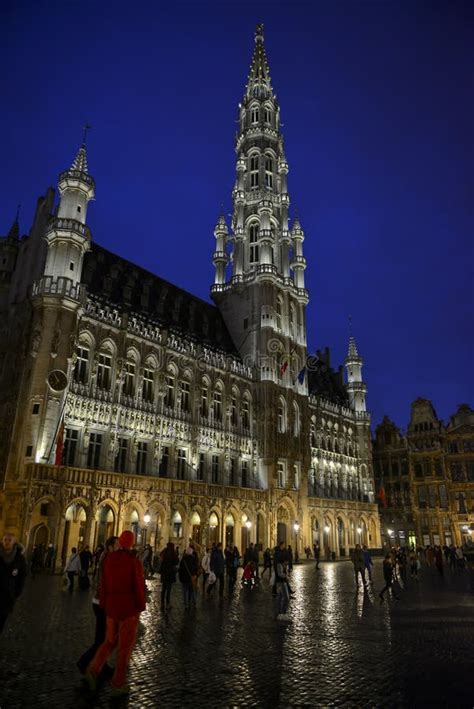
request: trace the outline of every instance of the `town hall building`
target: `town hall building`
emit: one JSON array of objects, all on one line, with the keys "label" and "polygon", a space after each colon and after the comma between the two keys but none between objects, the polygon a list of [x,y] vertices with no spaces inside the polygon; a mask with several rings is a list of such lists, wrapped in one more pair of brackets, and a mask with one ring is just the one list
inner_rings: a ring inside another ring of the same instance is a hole
[{"label": "town hall building", "polygon": [[264,45],[263,26],[258,26],[248,82],[239,108],[232,223],[220,215],[214,230],[212,305],[96,244],[87,224],[87,211],[96,189],[84,143],[70,166],[59,175],[56,195],[52,188],[39,200],[30,234],[21,238],[17,219],[0,245],[0,529],[14,531],[27,546],[54,544],[59,564],[73,545],[96,545],[111,534],[131,527],[139,545],[148,542],[160,550],[169,539],[183,546],[189,536],[202,546],[218,541],[244,547],[252,540],[264,548],[283,540],[300,550],[318,541],[323,551],[345,557],[358,541],[374,548],[381,547],[379,517],[375,502],[369,414],[366,408],[361,356],[351,335],[344,367],[332,369],[328,350],[311,355],[307,350],[306,307],[310,298],[305,283],[304,231],[298,219],[289,215],[288,164],[285,157],[279,106],[273,90]]}]

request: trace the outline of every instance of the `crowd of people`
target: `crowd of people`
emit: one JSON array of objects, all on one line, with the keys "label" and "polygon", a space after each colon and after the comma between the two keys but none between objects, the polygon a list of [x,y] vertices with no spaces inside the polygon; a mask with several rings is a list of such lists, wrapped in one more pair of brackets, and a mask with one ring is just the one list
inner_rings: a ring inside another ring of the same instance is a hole
[{"label": "crowd of people", "polygon": [[[185,611],[195,609],[200,593],[209,603],[215,595],[222,599],[226,588],[232,596],[238,577],[238,568],[242,567],[240,584],[249,594],[262,582],[268,570],[268,585],[276,599],[276,620],[289,621],[288,609],[293,590],[290,583],[293,564],[297,559],[291,547],[281,541],[272,551],[269,547],[262,552],[257,544],[249,543],[242,556],[237,546],[216,543],[205,549],[190,539],[183,552],[171,541],[157,555],[149,544],[137,549],[133,532],[126,529],[119,537],[110,537],[104,546],[99,545],[93,554],[87,545],[79,551],[74,546],[64,565],[64,579],[69,592],[73,592],[76,577],[80,589],[88,589],[92,584],[92,609],[95,620],[94,640],[79,659],[77,665],[89,690],[95,691],[103,680],[110,680],[113,694],[117,696],[126,695],[129,690],[126,680],[128,663],[135,643],[140,614],[145,609],[147,593],[146,578],[159,576],[161,580],[160,599],[162,613],[166,614],[172,607],[173,585],[179,581]],[[404,587],[408,576],[416,580],[421,569],[433,567],[442,576],[446,565],[453,573],[464,570],[466,561],[463,550],[456,546],[422,548],[394,547],[386,550],[383,566],[384,586],[379,593],[381,604],[387,596],[399,599],[395,591]],[[5,534],[0,545],[0,633],[23,588],[28,568],[23,549],[12,534]],[[353,565],[356,587],[367,589],[372,582],[373,562],[369,548],[357,544],[350,556]],[[50,570],[53,566],[54,552],[51,545],[46,549],[34,548],[30,560],[30,572],[33,577],[40,569]],[[320,567],[320,548],[316,542],[311,550],[308,546],[304,551],[307,559],[314,558],[316,572]],[[108,659],[117,648],[115,667],[108,665]]]}]

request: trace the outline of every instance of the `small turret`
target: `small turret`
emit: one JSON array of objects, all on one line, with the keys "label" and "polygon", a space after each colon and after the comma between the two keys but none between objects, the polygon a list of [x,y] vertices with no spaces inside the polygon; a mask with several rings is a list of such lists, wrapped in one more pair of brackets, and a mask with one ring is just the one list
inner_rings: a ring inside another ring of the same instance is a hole
[{"label": "small turret", "polygon": [[347,376],[347,382],[346,386],[350,401],[351,407],[357,412],[366,412],[366,403],[365,398],[367,388],[362,378],[362,372],[363,360],[359,355],[357,345],[354,338],[351,334],[349,338],[348,353],[345,361],[345,365]]},{"label": "small turret", "polygon": [[215,284],[225,284],[225,271],[228,259],[226,251],[226,243],[228,234],[228,230],[223,212],[222,212],[214,229],[214,235],[216,239],[216,248],[213,257],[213,261],[215,268]]}]

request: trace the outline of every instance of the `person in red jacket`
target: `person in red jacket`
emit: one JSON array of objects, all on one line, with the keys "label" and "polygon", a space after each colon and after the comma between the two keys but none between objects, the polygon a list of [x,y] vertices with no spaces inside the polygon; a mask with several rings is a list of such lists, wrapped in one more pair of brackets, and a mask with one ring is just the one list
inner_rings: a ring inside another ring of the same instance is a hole
[{"label": "person in red jacket", "polygon": [[134,542],[134,534],[128,530],[123,532],[119,538],[120,549],[107,555],[104,559],[99,598],[101,607],[105,610],[107,620],[105,641],[98,649],[88,668],[85,678],[87,684],[92,691],[96,691],[98,678],[105,663],[113,651],[118,646],[116,667],[111,681],[113,694],[120,695],[128,693],[129,689],[125,682],[128,664],[135,642],[140,613],[146,608],[143,566],[130,550]]}]

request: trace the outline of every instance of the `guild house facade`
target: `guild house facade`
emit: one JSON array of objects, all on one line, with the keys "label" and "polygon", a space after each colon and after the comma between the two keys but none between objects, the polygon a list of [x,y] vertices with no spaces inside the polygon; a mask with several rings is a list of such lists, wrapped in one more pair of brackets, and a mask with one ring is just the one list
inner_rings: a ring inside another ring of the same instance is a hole
[{"label": "guild house facade", "polygon": [[283,539],[301,549],[316,542],[341,557],[358,541],[380,548],[380,528],[374,495],[369,414],[366,410],[361,357],[351,336],[345,366],[333,371],[327,350],[309,358],[306,343],[306,308],[309,297],[305,284],[304,232],[296,217],[289,224],[288,170],[280,127],[280,111],[271,83],[262,26],[257,27],[250,73],[239,111],[239,129],[236,141],[236,176],[231,227],[221,215],[215,227],[213,304],[204,301],[96,244],[87,225],[87,210],[96,189],[83,143],[70,167],[59,175],[57,196],[52,188],[38,202],[34,222],[27,236],[21,237],[17,220],[0,244],[0,476],[0,529],[14,530],[27,545],[53,543],[60,561],[72,545],[94,545],[126,527],[133,528],[138,544],[149,542],[157,549],[170,539],[182,545],[189,536],[204,545],[219,540],[245,547],[251,540],[265,547]]}]

